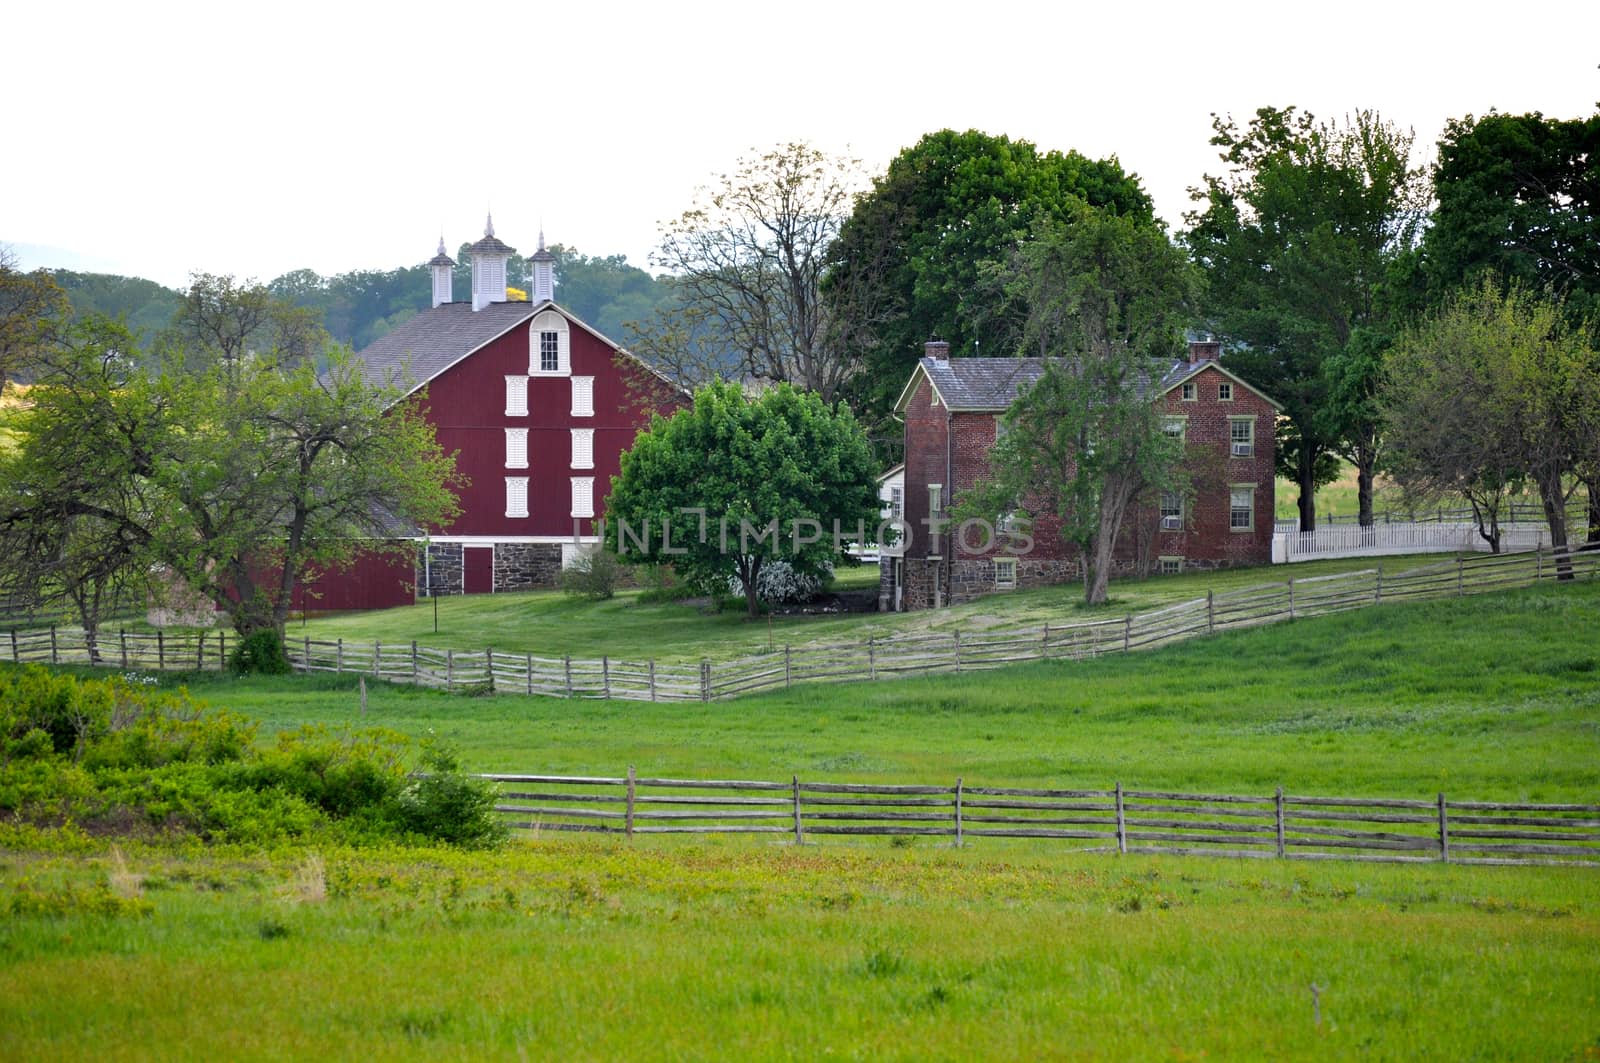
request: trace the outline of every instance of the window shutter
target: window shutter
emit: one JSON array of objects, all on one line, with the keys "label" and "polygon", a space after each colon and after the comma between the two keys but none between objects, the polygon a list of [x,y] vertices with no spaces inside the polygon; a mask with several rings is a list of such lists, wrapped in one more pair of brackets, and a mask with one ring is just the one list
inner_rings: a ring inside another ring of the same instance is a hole
[{"label": "window shutter", "polygon": [[590,417],[594,415],[593,394],[593,377],[583,377],[571,376],[572,398],[571,416],[578,417]]},{"label": "window shutter", "polygon": [[571,467],[578,469],[589,469],[594,467],[593,439],[594,435],[594,429],[571,429]]},{"label": "window shutter", "polygon": [[528,382],[527,377],[521,375],[513,376],[507,375],[505,379],[506,389],[506,401],[505,412],[506,416],[527,416],[528,412],[527,404]]},{"label": "window shutter", "polygon": [[506,516],[512,518],[525,518],[529,515],[527,506],[528,490],[528,477],[505,477],[506,491]]},{"label": "window shutter", "polygon": [[571,477],[571,516],[577,518],[594,517],[593,489],[594,477]]},{"label": "window shutter", "polygon": [[524,428],[505,428],[506,454],[505,465],[509,468],[528,468],[528,429]]}]

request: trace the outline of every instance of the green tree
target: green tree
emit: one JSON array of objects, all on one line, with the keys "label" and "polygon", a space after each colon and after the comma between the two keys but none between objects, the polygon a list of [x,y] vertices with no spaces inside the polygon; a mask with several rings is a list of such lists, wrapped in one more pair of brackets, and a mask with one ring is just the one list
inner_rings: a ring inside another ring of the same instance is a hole
[{"label": "green tree", "polygon": [[1214,118],[1212,140],[1228,169],[1191,193],[1204,208],[1188,213],[1186,241],[1209,281],[1207,315],[1214,330],[1230,343],[1229,364],[1249,381],[1284,403],[1278,453],[1279,471],[1299,485],[1300,528],[1314,528],[1314,489],[1334,476],[1333,454],[1343,454],[1358,466],[1362,523],[1371,522],[1373,479],[1378,460],[1375,408],[1370,401],[1379,359],[1396,326],[1383,290],[1397,265],[1416,245],[1426,201],[1422,172],[1409,163],[1413,135],[1364,110],[1341,124],[1327,123],[1292,108],[1261,108],[1243,129],[1230,118]]},{"label": "green tree", "polygon": [[0,247],[0,395],[4,394],[8,380],[21,371],[26,371],[48,341],[53,330],[59,326],[68,306],[64,293],[47,271],[39,270],[27,274],[15,268],[15,258],[7,248]]},{"label": "green tree", "polygon": [[1066,222],[1082,203],[1148,221],[1153,204],[1135,176],[1124,171],[1117,159],[1092,160],[1076,152],[1040,151],[1031,143],[971,130],[959,133],[948,129],[928,134],[898,155],[857,204],[830,249],[826,292],[838,320],[841,344],[865,369],[850,389],[853,405],[878,435],[886,432],[893,404],[929,338],[947,338],[955,356],[1013,351],[1019,339],[1013,329],[994,319],[991,295],[978,283],[984,262],[1005,262],[1039,217]]},{"label": "green tree", "polygon": [[1061,521],[1061,538],[1079,550],[1087,603],[1104,603],[1116,544],[1129,510],[1141,496],[1184,488],[1182,442],[1167,435],[1150,387],[1173,364],[1197,290],[1197,277],[1182,251],[1154,224],[1081,206],[1069,223],[1042,222],[1014,257],[1004,290],[1019,310],[1024,348],[1047,359],[1043,376],[1017,398],[1004,417],[1005,431],[990,455],[991,475],[958,501],[963,515],[994,517],[1019,507],[1031,513],[1049,511]]},{"label": "green tree", "polygon": [[787,561],[802,575],[820,576],[831,563],[847,561],[841,542],[870,537],[878,520],[875,469],[864,435],[846,406],[828,407],[819,396],[781,384],[751,400],[733,383],[713,383],[697,391],[693,407],[666,418],[657,415],[623,458],[606,503],[606,545],[628,563],[671,564],[690,584],[717,594],[733,576],[740,582],[751,618],[759,613],[758,580],[763,566],[772,558]]},{"label": "green tree", "polygon": [[1404,334],[1389,359],[1380,400],[1393,435],[1396,473],[1403,484],[1459,490],[1478,508],[1494,506],[1499,492],[1524,477],[1538,487],[1554,547],[1568,546],[1567,505],[1576,482],[1593,475],[1600,456],[1600,357],[1587,330],[1572,327],[1559,300],[1486,275],[1477,286],[1451,299],[1426,320]]}]

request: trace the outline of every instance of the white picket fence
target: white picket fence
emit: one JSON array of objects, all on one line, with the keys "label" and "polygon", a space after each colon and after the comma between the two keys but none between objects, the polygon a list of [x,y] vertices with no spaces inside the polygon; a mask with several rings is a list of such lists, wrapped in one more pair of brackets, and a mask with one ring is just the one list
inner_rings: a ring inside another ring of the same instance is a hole
[{"label": "white picket fence", "polygon": [[[1341,524],[1321,526],[1310,532],[1279,530],[1273,536],[1272,559],[1274,564],[1358,556],[1376,556],[1427,553],[1487,553],[1490,549],[1473,522],[1420,522],[1375,524],[1368,526]],[[1548,526],[1535,522],[1518,522],[1500,525],[1502,552],[1518,552],[1542,549],[1548,541]]]}]

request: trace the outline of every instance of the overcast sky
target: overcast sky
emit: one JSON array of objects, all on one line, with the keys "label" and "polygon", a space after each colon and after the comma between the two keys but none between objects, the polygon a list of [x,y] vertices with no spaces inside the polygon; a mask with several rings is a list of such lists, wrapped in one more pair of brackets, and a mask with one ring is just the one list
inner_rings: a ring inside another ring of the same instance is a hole
[{"label": "overcast sky", "polygon": [[1295,104],[1327,118],[1366,106],[1415,131],[1428,155],[1446,119],[1491,109],[1569,117],[1591,114],[1600,96],[1600,2],[1294,3],[1073,4],[813,3],[427,3],[121,3],[8,4],[0,46],[7,89],[7,150],[0,164],[0,241],[14,246],[26,266],[57,265],[141,275],[176,287],[192,269],[269,279],[296,267],[329,273],[423,262],[442,233],[451,248],[480,236],[487,207],[503,240],[531,253],[542,218],[549,240],[645,264],[661,221],[685,209],[696,187],[752,149],[798,139],[860,158],[873,173],[928,130],[976,128],[1096,157],[1114,155],[1143,179],[1163,216],[1176,225],[1188,204],[1186,190],[1218,162],[1208,141],[1212,111],[1247,116],[1258,106]]}]

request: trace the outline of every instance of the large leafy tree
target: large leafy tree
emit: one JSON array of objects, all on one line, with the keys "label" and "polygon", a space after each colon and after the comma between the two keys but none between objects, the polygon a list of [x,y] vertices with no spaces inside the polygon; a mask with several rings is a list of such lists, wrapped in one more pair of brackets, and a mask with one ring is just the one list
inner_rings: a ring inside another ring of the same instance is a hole
[{"label": "large leafy tree", "polygon": [[23,272],[16,268],[15,258],[7,248],[0,247],[0,396],[4,393],[8,380],[20,371],[25,371],[47,343],[52,331],[60,325],[67,309],[65,294],[46,271]]},{"label": "large leafy tree", "polygon": [[259,294],[229,282],[206,295],[207,333],[175,331],[150,368],[132,369],[139,362],[129,334],[92,319],[79,326],[40,371],[38,403],[23,421],[0,509],[0,534],[40,535],[56,527],[62,537],[82,531],[126,545],[131,566],[163,565],[228,614],[240,634],[283,629],[295,586],[311,568],[335,568],[386,535],[394,520],[425,524],[447,523],[456,513],[454,460],[440,451],[430,426],[413,403],[398,403],[402,389],[366,379],[344,350],[333,347],[315,359],[266,345]]},{"label": "large leafy tree", "polygon": [[1279,470],[1298,485],[1301,529],[1314,528],[1314,489],[1334,476],[1333,454],[1343,454],[1358,466],[1362,523],[1371,522],[1373,478],[1379,458],[1376,409],[1370,400],[1382,352],[1397,326],[1385,288],[1416,244],[1427,204],[1422,172],[1410,163],[1412,134],[1361,110],[1342,123],[1319,122],[1309,113],[1271,107],[1259,109],[1245,127],[1226,117],[1214,118],[1212,141],[1227,169],[1192,192],[1201,207],[1187,215],[1186,241],[1208,278],[1207,316],[1214,330],[1230,343],[1229,365],[1284,405],[1278,452]]},{"label": "large leafy tree", "polygon": [[1432,184],[1437,206],[1424,242],[1425,269],[1435,298],[1440,298],[1483,273],[1490,272],[1507,282],[1547,291],[1564,302],[1570,320],[1576,321],[1600,311],[1600,130],[1600,112],[1583,119],[1557,120],[1538,114],[1492,114],[1449,121],[1439,143]]},{"label": "large leafy tree", "polygon": [[1018,337],[1010,322],[995,315],[993,293],[979,282],[985,262],[1005,262],[1038,218],[1067,222],[1083,203],[1147,221],[1152,215],[1152,202],[1135,175],[1125,172],[1117,159],[1094,160],[1075,152],[1041,151],[1030,142],[971,130],[959,133],[948,129],[928,134],[900,153],[858,202],[831,249],[827,292],[838,315],[850,324],[842,332],[847,348],[865,364],[850,393],[862,418],[881,429],[926,340],[937,336],[949,340],[953,355],[1004,353],[1014,350]]},{"label": "large leafy tree", "polygon": [[1082,207],[1068,223],[1043,222],[1014,256],[1005,282],[1005,294],[1018,307],[1023,349],[1047,358],[1044,375],[1015,400],[1003,419],[1006,430],[991,453],[991,475],[958,503],[967,515],[995,516],[1018,506],[1029,513],[1049,513],[1059,520],[1062,538],[1079,550],[1087,603],[1105,602],[1115,546],[1130,508],[1141,496],[1182,488],[1182,443],[1166,433],[1150,387],[1172,364],[1197,292],[1197,276],[1183,253],[1157,225]]},{"label": "large leafy tree", "polygon": [[873,533],[879,512],[872,458],[863,433],[846,406],[825,404],[818,395],[781,384],[750,400],[735,383],[712,383],[697,391],[693,406],[666,418],[657,415],[623,458],[605,506],[607,546],[627,559],[672,566],[693,584],[715,592],[734,576],[743,588],[750,617],[759,614],[758,580],[763,566],[782,559],[803,575],[820,576],[829,565],[847,560],[840,543]]}]

